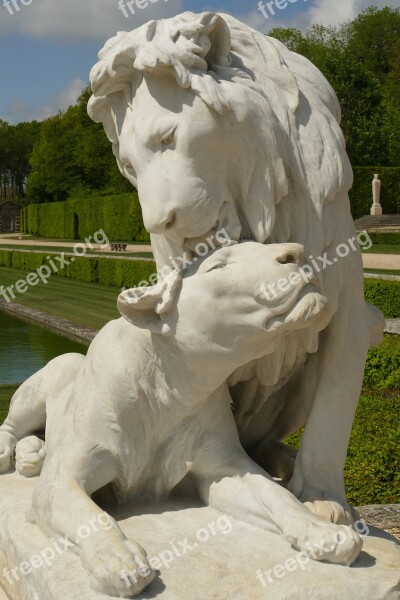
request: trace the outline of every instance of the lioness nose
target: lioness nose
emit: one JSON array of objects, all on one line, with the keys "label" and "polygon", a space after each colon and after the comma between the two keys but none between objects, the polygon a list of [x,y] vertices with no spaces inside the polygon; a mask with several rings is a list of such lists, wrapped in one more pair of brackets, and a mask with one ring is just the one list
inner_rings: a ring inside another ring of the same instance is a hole
[{"label": "lioness nose", "polygon": [[278,255],[276,259],[278,263],[283,264],[295,264],[300,266],[304,264],[304,249],[302,245],[298,244],[286,244],[280,255]]}]

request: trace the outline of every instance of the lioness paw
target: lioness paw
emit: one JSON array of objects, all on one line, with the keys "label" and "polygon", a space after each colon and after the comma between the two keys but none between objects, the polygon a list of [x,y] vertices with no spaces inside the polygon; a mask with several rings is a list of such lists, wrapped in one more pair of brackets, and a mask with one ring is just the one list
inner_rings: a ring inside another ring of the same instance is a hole
[{"label": "lioness paw", "polygon": [[46,454],[45,444],[42,440],[35,436],[30,436],[18,441],[16,448],[16,470],[22,475],[26,477],[34,477],[40,474]]},{"label": "lioness paw", "polygon": [[0,431],[0,474],[4,474],[11,470],[14,463],[15,450],[16,444],[16,438],[7,432],[3,431]]},{"label": "lioness paw", "polygon": [[99,540],[88,548],[82,549],[82,558],[84,565],[89,572],[91,585],[93,589],[102,594],[124,598],[129,598],[138,594],[142,591],[153,581],[155,574],[148,562],[145,550],[138,544],[126,539],[110,539],[106,536],[99,545]]}]

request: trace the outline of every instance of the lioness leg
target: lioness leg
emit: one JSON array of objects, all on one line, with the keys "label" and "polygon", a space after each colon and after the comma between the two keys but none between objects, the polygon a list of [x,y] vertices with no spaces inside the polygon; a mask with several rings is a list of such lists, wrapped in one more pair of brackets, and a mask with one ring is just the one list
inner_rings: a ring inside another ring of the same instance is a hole
[{"label": "lioness leg", "polygon": [[318,373],[318,382],[312,406],[308,416],[300,450],[297,457],[293,476],[289,484],[289,489],[312,510],[324,518],[333,522],[352,523],[354,519],[353,512],[346,500],[343,472],[352,425],[362,385],[365,361],[371,339],[370,316],[368,306],[364,303],[355,304],[348,292],[343,296],[340,308],[326,331],[321,336],[319,353],[311,358],[304,376],[312,378]]},{"label": "lioness leg", "polygon": [[149,566],[145,552],[139,544],[127,539],[114,519],[102,511],[90,497],[96,491],[115,480],[119,470],[115,456],[101,448],[101,444],[96,444],[96,452],[88,445],[79,445],[79,449],[74,456],[71,451],[71,444],[62,444],[55,452],[53,445],[47,458],[34,493],[32,507],[29,515],[32,521],[38,524],[47,535],[64,539],[78,552],[90,578],[91,586],[100,593],[118,597],[129,598],[143,590],[154,579],[154,573]]},{"label": "lioness leg", "polygon": [[354,530],[347,526],[330,524],[312,513],[287,490],[279,485],[248,457],[240,445],[234,421],[228,406],[223,414],[213,416],[213,423],[219,427],[207,442],[207,449],[194,464],[193,473],[198,483],[201,495],[209,505],[235,518],[273,532],[282,534],[293,547],[306,553],[315,559],[350,565],[357,558],[362,546],[362,540]]},{"label": "lioness leg", "polygon": [[58,357],[50,362],[46,366],[23,383],[15,393],[11,401],[8,415],[0,429],[0,473],[7,472],[11,467],[17,442],[25,437],[45,429],[46,421],[46,403],[57,395],[74,380],[84,360],[84,355],[71,353]]}]

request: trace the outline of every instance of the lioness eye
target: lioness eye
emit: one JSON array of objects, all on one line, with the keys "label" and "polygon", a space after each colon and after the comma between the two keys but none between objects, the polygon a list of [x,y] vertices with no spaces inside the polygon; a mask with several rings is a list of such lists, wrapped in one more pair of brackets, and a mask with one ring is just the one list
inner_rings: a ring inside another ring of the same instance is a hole
[{"label": "lioness eye", "polygon": [[222,263],[218,263],[220,264],[216,264],[209,268],[206,272],[208,273],[212,271],[226,267],[226,264]]},{"label": "lioness eye", "polygon": [[175,128],[174,130],[168,133],[162,140],[162,144],[163,146],[167,146],[171,145],[174,141],[175,137]]}]

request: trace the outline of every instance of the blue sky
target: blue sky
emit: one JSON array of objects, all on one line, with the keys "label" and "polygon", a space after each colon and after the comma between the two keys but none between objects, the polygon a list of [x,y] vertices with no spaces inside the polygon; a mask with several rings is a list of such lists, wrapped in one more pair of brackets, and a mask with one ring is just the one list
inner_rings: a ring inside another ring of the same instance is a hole
[{"label": "blue sky", "polygon": [[336,24],[353,18],[368,6],[400,6],[400,0],[310,0],[273,0],[279,5],[288,4],[285,8],[275,9],[275,15],[266,19],[258,9],[258,0],[134,0],[133,15],[126,8],[127,18],[118,7],[118,0],[0,0],[0,72],[1,76],[0,101],[0,118],[12,123],[34,119],[41,120],[58,112],[74,102],[87,81],[90,68],[96,61],[98,52],[105,41],[119,30],[131,30],[151,19],[173,16],[184,10],[226,12],[238,17],[264,33],[275,26],[296,27],[305,31],[312,23]]}]

